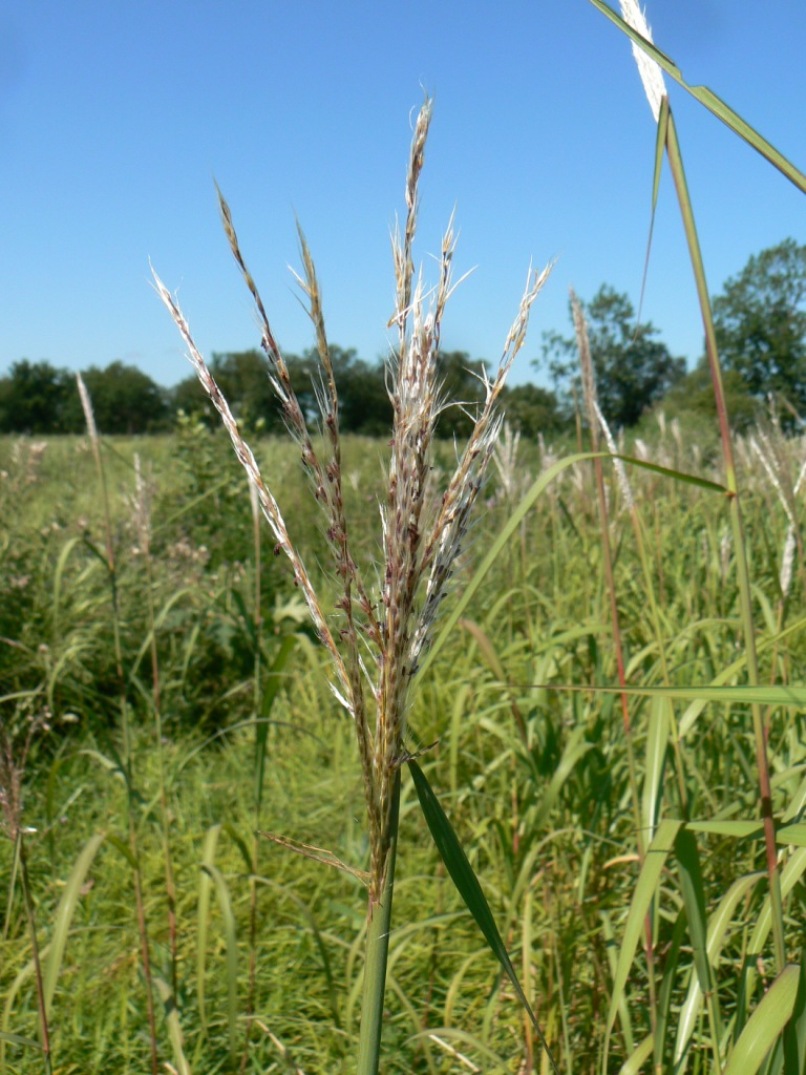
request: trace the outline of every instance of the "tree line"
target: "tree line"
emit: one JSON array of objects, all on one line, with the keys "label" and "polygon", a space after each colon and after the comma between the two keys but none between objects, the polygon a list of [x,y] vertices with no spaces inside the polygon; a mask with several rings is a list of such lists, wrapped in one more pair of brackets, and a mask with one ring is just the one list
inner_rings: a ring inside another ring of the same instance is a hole
[{"label": "tree line", "polygon": [[[739,428],[753,423],[761,405],[773,397],[786,425],[799,426],[806,409],[806,246],[789,239],[752,257],[739,275],[728,280],[712,306],[732,418]],[[672,413],[693,412],[706,418],[714,413],[709,376],[704,357],[687,373],[685,358],[673,356],[651,322],[638,322],[629,297],[604,284],[590,301],[584,304],[600,406],[613,428],[633,427],[648,410],[661,403]],[[81,371],[101,433],[139,434],[171,430],[180,411],[217,426],[207,399],[193,374],[167,389],[135,367],[118,361]],[[83,432],[85,422],[73,373],[44,361],[21,359],[0,380],[0,434],[62,434]],[[550,372],[553,388],[524,384],[506,388],[503,404],[510,426],[527,437],[557,432],[573,424],[580,400],[575,338],[554,332],[543,335],[542,356],[532,364]],[[340,419],[343,431],[382,437],[390,429],[392,416],[384,361],[366,362],[354,350],[332,346],[331,358],[340,395]],[[209,367],[241,423],[273,433],[284,428],[281,411],[268,379],[265,357],[257,350],[214,354]],[[455,401],[441,413],[438,436],[463,437],[471,428],[474,409],[483,397],[483,363],[460,351],[439,353],[438,371],[444,399]],[[285,356],[296,393],[313,419],[317,413],[318,358],[314,349]]]}]

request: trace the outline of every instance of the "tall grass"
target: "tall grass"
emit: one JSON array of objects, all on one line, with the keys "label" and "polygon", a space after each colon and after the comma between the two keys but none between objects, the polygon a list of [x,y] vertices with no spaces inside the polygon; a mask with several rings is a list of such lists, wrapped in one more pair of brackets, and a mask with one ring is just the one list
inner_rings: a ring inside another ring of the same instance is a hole
[{"label": "tall grass", "polygon": [[[334,615],[328,611],[299,553],[278,504],[191,335],[185,317],[155,273],[157,289],[181,333],[200,382],[219,413],[281,551],[291,563],[295,584],[301,590],[319,639],[333,663],[334,693],[355,726],[363,780],[369,848],[367,931],[361,1023],[356,1071],[369,1075],[378,1071],[399,824],[401,765],[409,762],[429,825],[451,873],[476,908],[481,893],[445,818],[405,742],[410,691],[421,657],[430,644],[437,615],[455,568],[500,427],[497,404],[510,368],[525,339],[530,309],[549,272],[530,274],[520,309],[509,333],[495,378],[483,380],[486,394],[463,452],[439,497],[431,480],[433,435],[441,408],[462,402],[441,399],[436,369],[444,311],[453,287],[451,268],[455,245],[451,226],[443,236],[438,283],[430,302],[421,276],[415,277],[413,246],[417,224],[418,188],[431,116],[431,101],[426,101],[417,117],[407,173],[405,226],[393,245],[397,306],[391,322],[398,330],[397,352],[390,364],[390,397],[394,413],[387,493],[381,508],[381,587],[376,596],[354,555],[344,501],[338,397],[315,268],[302,232],[300,238],[304,275],[298,277],[315,331],[320,367],[316,386],[325,454],[320,457],[256,286],[244,259],[228,205],[219,192],[222,217],[233,256],[256,305],[271,382],[312,484],[314,498],[323,508],[333,567],[340,584]],[[479,919],[485,934],[495,926],[482,915]],[[515,976],[504,953],[505,967]]]},{"label": "tall grass", "polygon": [[[233,254],[258,307],[269,367],[295,441],[246,445],[166,288],[160,288],[229,433],[213,436],[187,419],[171,442],[0,443],[2,538],[0,793],[3,802],[0,1072],[47,1070],[313,1072],[537,1072],[710,1072],[800,1075],[806,1065],[806,976],[802,951],[806,789],[802,515],[806,438],[784,437],[774,423],[736,441],[722,402],[719,429],[703,444],[662,420],[617,445],[602,423],[590,382],[577,452],[498,437],[497,397],[540,281],[532,279],[465,455],[433,443],[433,421],[442,401],[432,372],[454,256],[449,232],[430,296],[413,269],[417,192],[429,115],[426,106],[415,131],[406,184],[407,218],[395,246],[398,345],[391,369],[396,416],[392,447],[341,437],[318,282],[303,238],[301,279],[321,357],[319,429],[299,410],[224,199],[220,203]],[[707,290],[668,97],[653,68],[658,163],[668,156],[708,326]],[[605,12],[679,82],[681,72],[648,41],[648,28]],[[265,556],[250,489],[272,528],[278,556]],[[758,146],[794,183],[800,173],[764,143]],[[705,94],[726,123],[736,115]],[[719,356],[709,355],[719,401]],[[300,456],[309,489],[297,489]],[[371,538],[381,501],[384,528]],[[582,452],[583,425],[595,440]]]}]

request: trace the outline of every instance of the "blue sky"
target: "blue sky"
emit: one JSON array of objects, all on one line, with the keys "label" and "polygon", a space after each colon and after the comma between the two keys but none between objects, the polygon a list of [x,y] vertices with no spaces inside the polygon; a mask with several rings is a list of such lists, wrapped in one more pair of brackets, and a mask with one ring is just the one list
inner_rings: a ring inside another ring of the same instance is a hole
[{"label": "blue sky", "polygon": [[[213,184],[217,179],[230,204],[244,249],[283,349],[298,353],[313,341],[287,265],[298,266],[295,217],[302,223],[317,264],[331,341],[373,360],[387,351],[393,294],[389,233],[403,208],[403,182],[413,116],[425,88],[436,100],[423,180],[417,256],[427,262],[454,207],[460,234],[456,270],[475,269],[448,309],[442,344],[494,362],[516,310],[529,264],[558,259],[554,273],[535,309],[529,339],[513,373],[516,381],[543,379],[532,367],[544,330],[568,331],[567,288],[588,300],[605,281],[638,303],[648,230],[655,131],[627,42],[587,0],[482,3],[471,0],[342,0],[136,0],[29,0],[0,6],[0,373],[22,357],[77,369],[122,359],[169,386],[190,373],[178,335],[149,284],[148,258],[181,302],[202,352],[246,349],[259,343],[255,320],[221,232]],[[800,0],[649,0],[646,11],[657,41],[692,82],[706,82],[802,169],[806,166],[806,5]],[[806,242],[806,205],[796,189],[674,84],[669,84],[712,293],[760,250],[790,236]],[[672,352],[696,360],[703,336],[670,176],[665,172],[642,317],[655,323]]]}]

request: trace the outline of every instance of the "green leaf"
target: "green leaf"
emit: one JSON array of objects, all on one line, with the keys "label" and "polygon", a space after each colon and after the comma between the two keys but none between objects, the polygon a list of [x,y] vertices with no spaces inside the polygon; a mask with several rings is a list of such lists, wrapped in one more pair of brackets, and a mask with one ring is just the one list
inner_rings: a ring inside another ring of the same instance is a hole
[{"label": "green leaf", "polygon": [[802,822],[784,826],[776,831],[776,841],[782,844],[806,847],[806,823]]},{"label": "green leaf", "polygon": [[214,883],[222,917],[226,944],[227,962],[228,1004],[228,1031],[230,1055],[234,1057],[236,1046],[237,992],[237,950],[235,920],[228,886],[220,870],[215,865],[202,865],[202,871],[210,874]]},{"label": "green leaf", "polygon": [[806,1070],[806,948],[802,951],[798,987],[793,1012],[790,1020],[784,1030],[783,1043],[785,1070],[786,1075],[790,1073],[801,1073]]},{"label": "green leaf", "polygon": [[644,1064],[649,1057],[653,1054],[654,1044],[654,1036],[650,1033],[633,1052],[620,1068],[618,1075],[640,1075]]},{"label": "green leaf", "polygon": [[756,1075],[768,1052],[773,1047],[792,1013],[798,991],[800,967],[789,964],[777,977],[745,1025],[724,1069],[724,1075]]},{"label": "green leaf", "polygon": [[711,1040],[717,1053],[714,1064],[718,1071],[718,1049],[723,1037],[717,992],[714,987],[712,971],[707,949],[706,901],[699,855],[694,835],[685,828],[678,832],[675,842],[675,853],[680,871],[681,890],[688,923],[688,930],[692,945],[697,979],[702,992],[708,999],[708,1013],[711,1025]]},{"label": "green leaf", "polygon": [[[709,964],[716,971],[721,950],[738,904],[745,899],[750,891],[767,875],[760,871],[739,878],[732,884],[709,919],[708,923],[706,949]],[[690,981],[688,993],[678,1018],[674,1060],[676,1066],[683,1056],[693,1033],[696,1023],[699,1018],[703,997],[700,981],[697,975],[693,975]]]},{"label": "green leaf", "polygon": [[723,100],[707,87],[690,85],[685,81],[679,68],[658,48],[635,30],[602,0],[589,0],[593,5],[608,18],[627,36],[656,62],[664,71],[713,114],[771,163],[802,191],[806,192],[806,176]]},{"label": "green leaf", "polygon": [[683,823],[679,820],[664,819],[660,822],[656,834],[649,846],[634,890],[618,958],[607,1022],[606,1041],[606,1052],[621,999],[624,993],[634,955],[644,928],[644,923],[658,888],[660,876],[669,854],[673,849],[676,836]]},{"label": "green leaf", "polygon": [[490,948],[501,964],[532,1023],[554,1071],[558,1075],[558,1070],[538,1022],[521,986],[477,877],[446,815],[422,770],[414,759],[409,759],[408,763],[422,810],[427,824],[440,855],[457,889],[474,918]]},{"label": "green leaf", "polygon": [[32,1047],[42,1052],[42,1047],[40,1043],[33,1039],[5,1031],[0,1031],[0,1040],[7,1043],[27,1047]]},{"label": "green leaf", "polygon": [[84,847],[74,865],[63,892],[55,915],[53,932],[47,960],[44,969],[44,987],[46,1010],[49,1018],[57,982],[61,967],[72,920],[87,873],[105,837],[102,832],[92,837]]},{"label": "green leaf", "polygon": [[191,1070],[184,1053],[184,1044],[176,1001],[167,983],[158,976],[154,980],[162,1002],[176,1067],[177,1075],[191,1075]]},{"label": "green leaf", "polygon": [[280,649],[272,664],[267,676],[267,681],[262,689],[261,704],[261,720],[256,722],[255,735],[255,773],[256,815],[258,819],[258,827],[261,811],[265,773],[267,741],[269,725],[268,718],[282,682],[282,675],[297,645],[297,636],[292,634],[284,637],[280,645]]},{"label": "green leaf", "polygon": [[210,900],[212,875],[209,868],[214,862],[217,844],[222,825],[218,824],[208,828],[203,845],[198,893],[197,916],[197,950],[196,969],[198,1010],[202,1031],[206,1033],[207,1025],[205,995],[206,964],[210,915]]},{"label": "green leaf", "polygon": [[709,835],[719,835],[737,839],[747,838],[753,836],[760,836],[763,832],[763,822],[759,820],[726,820],[696,821],[687,822],[687,829],[696,832],[702,832]]},{"label": "green leaf", "polygon": [[646,751],[645,774],[643,785],[642,806],[642,824],[646,839],[651,839],[654,834],[659,815],[662,798],[663,780],[670,730],[673,724],[673,714],[671,700],[662,696],[657,696],[652,698],[649,718]]}]

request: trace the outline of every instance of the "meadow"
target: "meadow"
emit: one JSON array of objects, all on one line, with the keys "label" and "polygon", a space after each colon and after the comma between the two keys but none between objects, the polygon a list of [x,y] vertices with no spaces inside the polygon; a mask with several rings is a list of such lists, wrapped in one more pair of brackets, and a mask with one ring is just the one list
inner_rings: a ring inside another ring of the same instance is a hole
[{"label": "meadow", "polygon": [[338,393],[313,261],[300,231],[300,288],[317,339],[316,413],[301,407],[223,198],[219,201],[229,246],[254,303],[268,370],[291,439],[278,441],[238,427],[169,288],[153,279],[224,428],[215,433],[188,417],[168,439],[100,440],[82,381],[87,439],[0,442],[0,779],[2,887],[0,1073],[173,1072],[418,1073],[447,1072],[799,1075],[806,1069],[806,959],[803,952],[806,780],[802,511],[806,437],[783,434],[774,414],[748,437],[732,437],[707,283],[662,69],[804,191],[806,178],[707,88],[688,86],[629,2],[629,26],[601,0],[592,0],[640,49],[639,69],[656,124],[655,201],[663,158],[669,164],[696,283],[716,415],[714,430],[648,416],[639,434],[616,445],[599,410],[584,312],[572,296],[582,387],[577,444],[521,443],[500,421],[501,393],[547,271],[530,274],[497,370],[486,376],[465,446],[435,440],[443,400],[436,369],[456,237],[448,224],[432,287],[416,272],[412,251],[431,100],[418,113],[407,167],[405,222],[393,239],[396,344],[386,380],[394,413],[391,440],[352,439],[340,433]]},{"label": "meadow", "polygon": [[[142,923],[148,936],[159,1070],[351,1072],[360,999],[367,843],[354,730],[329,689],[327,668],[288,568],[253,517],[247,483],[224,438],[187,420],[174,437],[101,443],[114,557],[115,605],[106,555],[103,499],[89,439],[2,443],[4,781],[21,762],[21,822],[48,1012],[53,1072],[149,1071],[152,1031],[142,957]],[[624,981],[618,967],[641,874],[640,850],[666,819],[687,818],[696,844],[703,924],[717,930],[709,955],[725,1035],[734,1039],[774,976],[749,704],[628,695],[622,711],[593,465],[580,460],[560,471],[525,513],[423,678],[409,715],[409,739],[462,840],[561,1071],[643,1070],[621,1066],[665,1016],[664,1056],[672,1057],[697,955],[684,924],[686,871],[673,856],[663,861],[647,905],[652,937],[634,940]],[[610,463],[605,473],[609,533],[626,681],[632,687],[746,684],[734,560],[724,492],[631,467],[632,513]],[[548,1071],[529,1023],[434,850],[409,781],[402,781],[401,832],[384,1033],[385,1071]],[[772,426],[738,445],[762,681],[782,686],[803,683],[802,550],[787,540],[787,509],[806,456],[806,440],[782,437]],[[3,890],[0,1071],[42,1071],[32,935],[14,842],[1,840]],[[558,464],[559,451],[502,436],[455,586],[460,595],[534,481]],[[317,519],[295,450],[285,441],[259,441],[259,459],[284,501],[294,536],[324,592],[335,592]],[[803,713],[781,706],[765,708],[776,820],[797,821],[805,795]],[[343,456],[349,512],[366,523],[361,551],[371,566],[388,445],[347,439]],[[626,450],[659,466],[719,482],[716,443],[700,444],[676,425],[654,424]],[[802,940],[803,854],[797,825],[783,853],[787,950],[796,957]],[[688,1025],[688,1070],[712,1070],[712,1029],[701,996]],[[606,1068],[602,1056],[612,1003],[618,1006]],[[437,465],[451,466],[452,445],[438,445]],[[636,540],[636,516],[648,550],[648,563]],[[121,706],[127,708],[128,752],[123,742]]]}]

